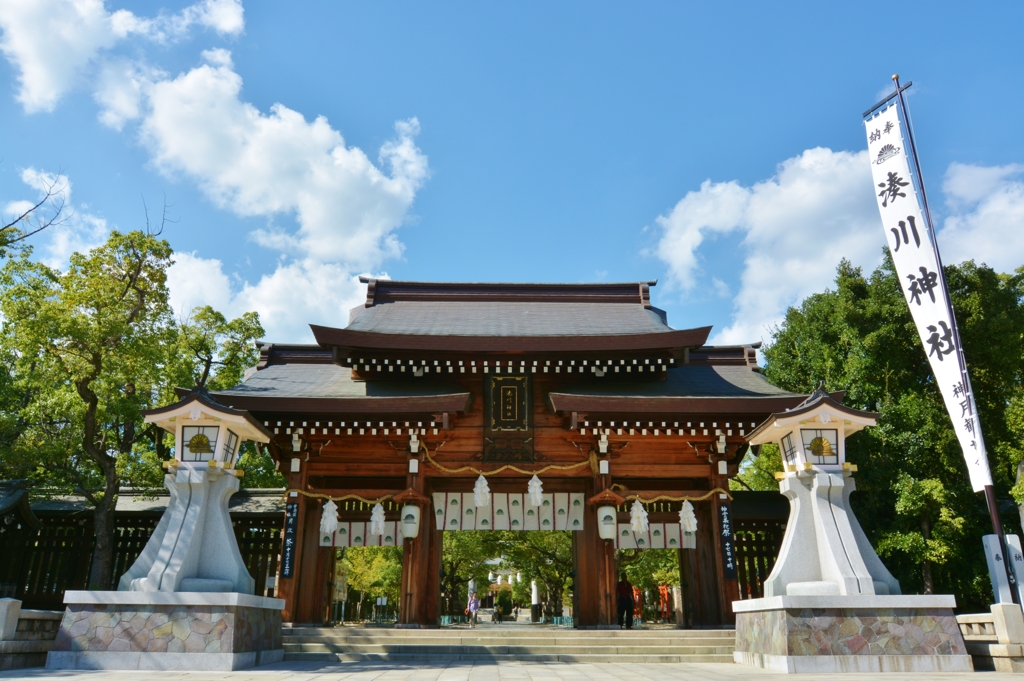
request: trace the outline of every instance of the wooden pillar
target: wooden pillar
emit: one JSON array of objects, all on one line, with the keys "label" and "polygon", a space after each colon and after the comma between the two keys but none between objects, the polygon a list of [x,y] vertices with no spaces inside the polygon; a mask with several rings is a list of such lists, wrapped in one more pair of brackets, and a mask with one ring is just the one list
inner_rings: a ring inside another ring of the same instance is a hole
[{"label": "wooden pillar", "polygon": [[[409,627],[436,627],[439,623],[440,589],[440,573],[443,548],[443,532],[437,529],[432,507],[428,504],[421,508],[419,536],[414,540],[404,539],[402,566],[402,601],[400,605],[399,625]],[[423,495],[427,484],[423,475],[410,473],[406,476],[408,487]]]},{"label": "wooden pillar", "polygon": [[[323,624],[329,619],[330,597],[330,585],[334,562],[333,549],[319,546],[319,527],[322,504],[301,494],[287,497],[286,504],[296,504],[298,508],[292,577],[278,576],[277,596],[285,600],[285,607],[282,613],[282,622],[313,624]],[[286,471],[288,489],[305,490],[307,482],[307,468],[301,465],[299,472],[291,472],[291,460],[293,453],[288,447],[279,447],[272,443],[282,470]],[[282,557],[284,554],[284,542],[288,538],[282,537]]]},{"label": "wooden pillar", "polygon": [[[294,497],[289,495],[286,499],[286,504],[298,506],[297,516],[298,520],[296,532],[294,539],[292,577],[285,577],[279,573],[275,591],[277,597],[285,600],[285,606],[282,612],[282,621],[292,623],[303,621],[297,617],[297,600],[299,596],[298,578],[303,557],[302,549],[305,532],[304,520],[309,499],[297,493]],[[281,471],[287,471],[285,475],[288,489],[304,489],[305,479],[304,471],[290,472],[290,451],[271,442],[270,446],[272,453],[278,460]],[[278,571],[283,571],[286,549],[284,545],[288,538],[282,532],[282,561]],[[316,528],[314,535],[319,534]]]},{"label": "wooden pillar", "polygon": [[680,628],[693,628],[695,621],[695,608],[696,610],[694,577],[695,572],[696,554],[696,549],[678,549],[680,577],[682,595],[683,621]]},{"label": "wooden pillar", "polygon": [[[577,626],[581,628],[594,628],[612,626],[616,623],[616,609],[615,588],[616,584],[614,543],[600,538],[596,505],[588,504],[585,509],[583,530],[572,532],[573,538],[575,581],[577,588]],[[587,483],[586,493],[589,498],[595,488],[603,488],[602,482],[598,479]]]},{"label": "wooden pillar", "polygon": [[690,559],[691,588],[694,606],[693,621],[696,626],[715,626],[721,624],[721,578],[720,555],[715,533],[713,501],[694,502],[695,515],[698,520],[696,550],[683,552],[697,554]]},{"label": "wooden pillar", "polygon": [[[731,503],[728,495],[716,494],[711,499],[712,512],[715,534],[715,549],[718,568],[719,592],[719,622],[723,624],[735,624],[735,616],[732,610],[733,601],[739,600],[739,591],[736,576],[736,559],[731,516]],[[719,472],[728,468],[724,459],[725,455],[713,455],[711,488],[729,489],[728,474]],[[728,553],[730,565],[726,565],[725,553]]]},{"label": "wooden pillar", "polygon": [[[732,610],[733,601],[739,600],[738,582],[735,577],[736,569],[735,546],[732,537],[731,506],[729,498],[721,499],[721,495],[715,495],[712,500],[712,506],[715,535],[715,548],[718,570],[718,578],[720,587],[719,610],[719,622],[723,624],[735,624],[735,616]],[[724,545],[728,541],[732,566],[730,571],[733,576],[726,579],[726,564],[724,550]],[[725,527],[723,521],[727,517],[729,526]],[[725,514],[721,513],[724,508]]]},{"label": "wooden pillar", "polygon": [[300,517],[300,533],[295,563],[295,577],[292,581],[296,583],[294,618],[294,623],[323,625],[328,619],[328,584],[331,578],[328,571],[333,564],[330,554],[335,550],[329,547],[321,547],[319,541],[319,526],[322,512],[321,503],[314,499],[306,499]]},{"label": "wooden pillar", "polygon": [[413,627],[436,627],[439,621],[440,581],[441,556],[443,547],[442,531],[436,529],[434,518],[427,514],[423,514],[419,536],[413,540],[405,540],[403,549],[402,584],[402,599],[399,624]]}]

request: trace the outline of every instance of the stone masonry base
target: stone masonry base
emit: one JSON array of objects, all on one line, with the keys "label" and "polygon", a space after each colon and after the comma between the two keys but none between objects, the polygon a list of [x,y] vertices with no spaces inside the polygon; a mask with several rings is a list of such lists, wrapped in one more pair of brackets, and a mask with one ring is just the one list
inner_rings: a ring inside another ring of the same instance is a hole
[{"label": "stone masonry base", "polygon": [[280,600],[226,593],[68,592],[65,599],[67,606],[54,646],[48,656],[46,666],[51,669],[129,669],[221,671],[239,669],[283,660]]},{"label": "stone masonry base", "polygon": [[866,672],[972,672],[971,659],[966,656],[868,655],[798,656],[769,655],[736,651],[733,658],[736,663],[783,673],[843,673]]},{"label": "stone masonry base", "polygon": [[953,597],[898,596],[784,596],[736,602],[736,644],[734,659],[737,663],[785,673],[890,672],[960,672],[973,670],[971,659],[952,610]]}]

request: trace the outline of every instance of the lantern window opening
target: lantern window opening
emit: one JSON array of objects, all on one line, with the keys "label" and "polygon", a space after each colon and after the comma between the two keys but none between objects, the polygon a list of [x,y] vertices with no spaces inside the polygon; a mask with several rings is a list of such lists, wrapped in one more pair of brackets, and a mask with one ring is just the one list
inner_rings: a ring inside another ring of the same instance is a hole
[{"label": "lantern window opening", "polygon": [[213,454],[216,450],[217,441],[220,428],[216,425],[204,426],[194,426],[184,425],[182,429],[182,447],[181,460],[185,462],[195,462],[206,461],[213,458]]},{"label": "lantern window opening", "polygon": [[838,465],[838,435],[836,429],[801,429],[801,436],[807,458],[811,463],[822,465]]},{"label": "lantern window opening", "polygon": [[781,447],[785,460],[787,464],[795,465],[796,461],[796,450],[792,440],[792,435],[788,433],[781,438]]},{"label": "lantern window opening", "polygon": [[229,429],[228,428],[226,435],[223,457],[223,461],[228,462],[233,462],[239,445],[240,439],[238,435]]}]

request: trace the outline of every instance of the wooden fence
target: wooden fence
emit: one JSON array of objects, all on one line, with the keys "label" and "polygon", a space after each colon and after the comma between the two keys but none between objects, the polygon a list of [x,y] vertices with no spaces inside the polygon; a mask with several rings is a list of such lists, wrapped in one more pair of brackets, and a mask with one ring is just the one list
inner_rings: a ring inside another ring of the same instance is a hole
[{"label": "wooden fence", "polygon": [[763,580],[767,578],[774,566],[782,544],[786,523],[778,520],[742,520],[734,523],[734,537],[737,567],[737,574],[740,599],[763,598]]},{"label": "wooden fence", "polygon": [[[85,513],[37,514],[43,525],[38,531],[30,528],[0,532],[0,596],[20,599],[26,609],[64,610],[63,595],[66,590],[86,589],[94,544],[94,529],[91,515]],[[232,519],[241,555],[256,583],[256,595],[274,596],[273,579],[277,571],[284,515],[276,516],[245,516]],[[129,514],[117,513],[116,518],[114,557],[114,589],[120,576],[129,569],[143,549],[159,521],[159,514]]]}]

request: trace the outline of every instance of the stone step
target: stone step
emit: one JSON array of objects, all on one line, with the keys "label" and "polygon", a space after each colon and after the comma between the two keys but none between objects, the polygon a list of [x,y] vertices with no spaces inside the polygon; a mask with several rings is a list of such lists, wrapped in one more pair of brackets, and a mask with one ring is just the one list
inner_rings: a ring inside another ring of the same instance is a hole
[{"label": "stone step", "polygon": [[627,638],[608,639],[597,641],[588,638],[540,637],[455,637],[448,638],[432,637],[341,637],[319,636],[287,636],[283,639],[286,644],[306,645],[315,644],[327,644],[347,646],[372,645],[444,645],[455,646],[478,645],[528,646],[533,645],[567,645],[640,646],[652,648],[659,648],[685,646],[733,646],[734,637],[714,637],[658,639],[651,640]]},{"label": "stone step", "polygon": [[545,627],[539,625],[535,627],[499,627],[423,629],[297,627],[284,627],[283,632],[284,637],[299,636],[320,636],[341,638],[358,637],[387,638],[426,637],[446,638],[461,637],[514,637],[571,638],[635,638],[647,640],[686,638],[731,638],[735,636],[735,629],[671,629],[633,630],[611,629],[580,630],[565,628]]},{"label": "stone step", "polygon": [[641,645],[596,646],[568,645],[412,645],[394,644],[348,645],[326,644],[294,644],[285,642],[284,647],[286,653],[372,654],[397,654],[451,656],[476,655],[586,655],[598,653],[606,655],[671,655],[680,656],[733,654],[733,645],[727,645],[654,647]]},{"label": "stone step", "polygon": [[560,662],[633,664],[648,663],[712,663],[733,664],[733,653],[723,654],[689,655],[667,654],[637,654],[615,655],[596,653],[568,654],[500,654],[484,655],[470,654],[448,655],[433,655],[398,653],[293,653],[285,652],[284,661],[309,662],[348,662],[381,661],[394,663],[403,662],[411,664],[420,664],[434,662],[461,662],[474,663],[497,662]]}]

